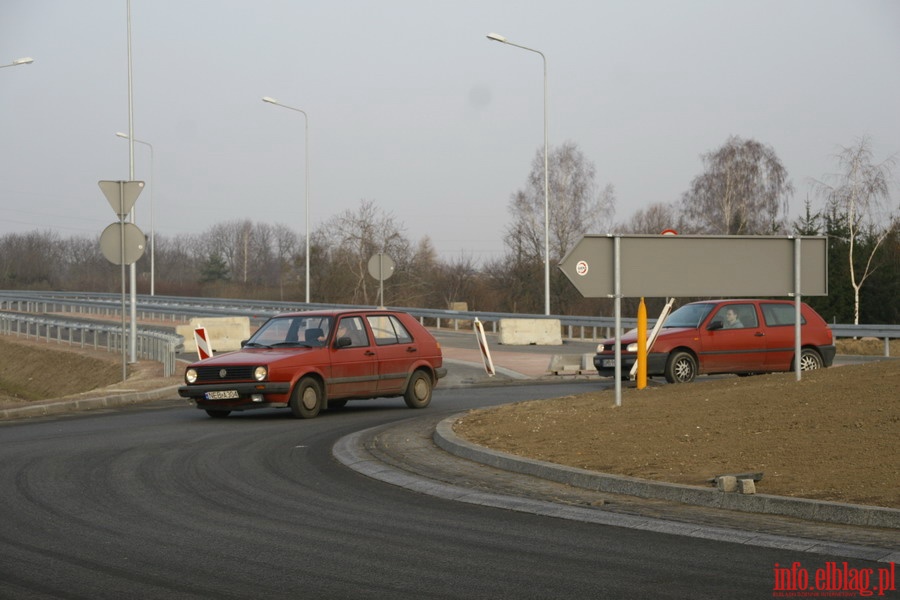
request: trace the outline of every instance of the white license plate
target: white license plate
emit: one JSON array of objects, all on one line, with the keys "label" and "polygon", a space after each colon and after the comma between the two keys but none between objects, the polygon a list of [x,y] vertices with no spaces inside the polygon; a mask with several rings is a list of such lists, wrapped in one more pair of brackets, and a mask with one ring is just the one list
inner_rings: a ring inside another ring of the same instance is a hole
[{"label": "white license plate", "polygon": [[224,391],[212,391],[204,393],[207,400],[216,400],[239,399],[239,393],[235,390],[226,390]]},{"label": "white license plate", "polygon": [[611,359],[602,359],[601,363],[602,367],[615,367],[615,359],[613,358]]}]

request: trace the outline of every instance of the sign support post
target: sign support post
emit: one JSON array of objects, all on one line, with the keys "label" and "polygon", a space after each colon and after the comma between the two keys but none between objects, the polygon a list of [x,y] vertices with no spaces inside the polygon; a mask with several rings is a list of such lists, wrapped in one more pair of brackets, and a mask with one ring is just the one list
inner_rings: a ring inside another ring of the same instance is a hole
[{"label": "sign support post", "polygon": [[[123,381],[127,380],[127,367],[126,346],[129,340],[126,325],[126,265],[131,265],[134,274],[134,263],[143,255],[145,244],[145,236],[136,225],[125,221],[144,185],[144,181],[99,181],[98,185],[119,219],[117,223],[113,223],[104,230],[100,238],[101,251],[111,263],[121,265],[122,323],[122,355]],[[136,317],[134,287],[132,283],[131,335],[130,340],[132,349],[136,347]]]}]

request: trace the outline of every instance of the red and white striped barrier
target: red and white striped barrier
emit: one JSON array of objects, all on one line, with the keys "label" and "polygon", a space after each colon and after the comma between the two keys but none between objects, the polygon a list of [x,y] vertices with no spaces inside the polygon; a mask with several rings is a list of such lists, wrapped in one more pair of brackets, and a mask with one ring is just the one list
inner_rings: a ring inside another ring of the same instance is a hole
[{"label": "red and white striped barrier", "polygon": [[482,356],[486,373],[491,377],[495,375],[495,371],[483,326],[481,322],[475,317],[474,325],[476,336]]},{"label": "red and white striped barrier", "polygon": [[199,327],[194,330],[194,336],[197,348],[199,359],[202,360],[209,358],[213,355],[207,331],[204,327]]}]

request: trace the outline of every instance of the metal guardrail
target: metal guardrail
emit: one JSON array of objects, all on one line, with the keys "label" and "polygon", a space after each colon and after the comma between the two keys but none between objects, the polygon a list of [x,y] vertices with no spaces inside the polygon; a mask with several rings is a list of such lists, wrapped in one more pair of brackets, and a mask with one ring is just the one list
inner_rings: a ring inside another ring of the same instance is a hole
[{"label": "metal guardrail", "polygon": [[[135,301],[139,319],[153,319],[174,324],[183,323],[194,317],[225,316],[246,316],[254,323],[259,323],[273,315],[285,312],[321,309],[360,308],[355,305],[286,302],[148,295],[138,295]],[[413,307],[391,307],[411,314],[425,324],[439,328],[446,327],[456,329],[477,319],[496,334],[500,320],[509,318],[558,319],[561,325],[563,339],[582,341],[600,340],[614,336],[615,321],[613,317],[600,317],[557,315],[533,315],[510,313],[442,310]],[[13,310],[29,313],[70,313],[101,316],[111,318],[121,315],[121,295],[112,293],[5,291],[0,291],[0,310]],[[872,325],[830,324],[836,338],[874,337],[884,341],[885,356],[889,356],[889,341],[900,337],[900,325]],[[636,319],[622,318],[622,328],[636,327]]]},{"label": "metal guardrail", "polygon": [[[12,312],[0,312],[0,334],[19,337],[42,339],[48,342],[52,341],[112,352],[121,350],[127,341],[127,334],[119,327],[98,322],[78,321]],[[141,329],[137,331],[136,342],[136,352],[139,357],[162,363],[165,377],[175,375],[177,353],[183,348],[183,336],[161,331]]]}]

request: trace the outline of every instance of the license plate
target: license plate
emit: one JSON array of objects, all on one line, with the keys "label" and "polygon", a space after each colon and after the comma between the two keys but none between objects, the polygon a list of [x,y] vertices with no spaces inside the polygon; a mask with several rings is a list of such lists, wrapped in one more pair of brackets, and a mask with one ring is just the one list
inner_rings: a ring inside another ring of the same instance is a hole
[{"label": "license plate", "polygon": [[207,400],[216,400],[239,399],[239,393],[235,390],[226,390],[224,391],[212,391],[204,393]]},{"label": "license plate", "polygon": [[611,359],[602,359],[602,367],[615,367],[615,359],[613,358]]}]

